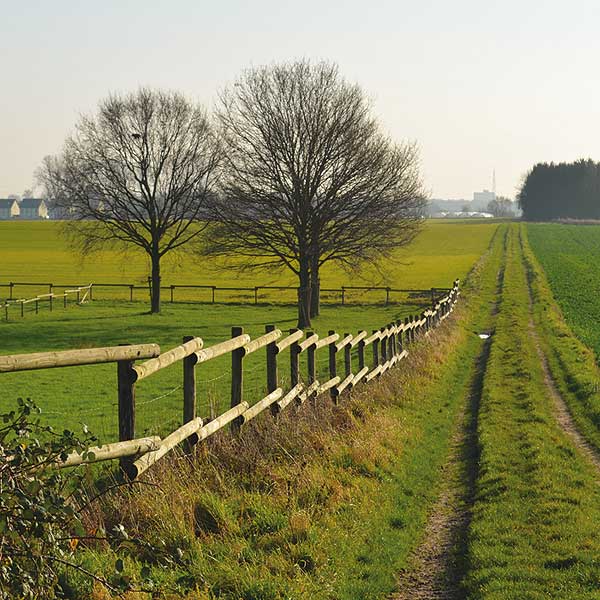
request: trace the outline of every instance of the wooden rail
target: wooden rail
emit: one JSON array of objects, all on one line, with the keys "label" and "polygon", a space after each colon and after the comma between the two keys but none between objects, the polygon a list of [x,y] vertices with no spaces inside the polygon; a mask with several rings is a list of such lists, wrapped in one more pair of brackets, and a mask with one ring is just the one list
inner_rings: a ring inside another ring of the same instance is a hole
[{"label": "wooden rail", "polygon": [[[323,338],[309,331],[291,330],[286,337],[272,325],[265,326],[265,334],[253,339],[239,327],[232,327],[232,338],[206,348],[201,337],[186,336],[181,345],[162,353],[158,344],[125,345],[113,347],[0,356],[0,373],[114,362],[117,366],[119,441],[70,455],[58,466],[67,467],[119,458],[122,471],[134,479],[183,442],[189,451],[194,445],[228,426],[235,433],[246,423],[268,409],[274,417],[292,403],[300,404],[308,400],[313,402],[327,391],[334,402],[338,402],[341,395],[363,381],[368,382],[381,375],[408,356],[408,349],[419,337],[427,335],[450,315],[460,294],[458,279],[446,295],[436,300],[433,306],[419,315],[411,315],[404,320],[390,323],[369,335],[362,329],[355,335],[346,332],[342,335],[332,330]],[[163,439],[156,437],[135,438],[135,410],[136,382],[181,362],[183,373],[183,424]],[[196,415],[196,370],[202,363],[225,354],[231,354],[231,408],[207,423]],[[266,395],[251,406],[244,392],[244,358],[262,349],[266,351]],[[289,350],[290,388],[286,393],[279,378],[278,359],[285,350]],[[317,352],[324,349],[328,352],[328,378],[319,382]],[[299,355],[306,353],[306,378],[301,377]],[[366,365],[365,350],[370,346],[372,351],[372,364]],[[343,362],[343,369],[338,373],[339,362]],[[138,365],[135,360],[145,360]]]}]

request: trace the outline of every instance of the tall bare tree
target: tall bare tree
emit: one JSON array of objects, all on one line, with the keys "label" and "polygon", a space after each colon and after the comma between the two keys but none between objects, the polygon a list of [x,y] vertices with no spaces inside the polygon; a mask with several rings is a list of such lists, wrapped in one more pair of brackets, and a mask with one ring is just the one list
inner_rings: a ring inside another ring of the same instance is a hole
[{"label": "tall bare tree", "polygon": [[206,205],[211,196],[220,156],[219,144],[205,111],[178,93],[144,88],[134,93],[122,96],[114,95],[101,102],[96,115],[82,117],[77,126],[75,134],[67,139],[62,153],[56,157],[46,157],[37,175],[53,205],[72,220],[63,228],[83,253],[108,245],[136,246],[143,249],[149,257],[151,266],[151,312],[160,312],[160,263],[164,255],[186,244],[201,233],[206,224]]},{"label": "tall bare tree", "polygon": [[224,144],[224,164],[221,192],[213,207],[215,220],[203,252],[215,256],[241,255],[245,266],[265,269],[282,266],[296,274],[299,280],[298,319],[299,327],[306,327],[318,310],[320,268],[326,263],[335,262],[348,269],[355,269],[366,262],[378,262],[412,239],[418,230],[426,196],[419,173],[418,151],[414,144],[395,144],[384,135],[361,88],[344,80],[335,64],[300,62],[250,69],[230,88],[222,94],[217,115],[221,125]]}]

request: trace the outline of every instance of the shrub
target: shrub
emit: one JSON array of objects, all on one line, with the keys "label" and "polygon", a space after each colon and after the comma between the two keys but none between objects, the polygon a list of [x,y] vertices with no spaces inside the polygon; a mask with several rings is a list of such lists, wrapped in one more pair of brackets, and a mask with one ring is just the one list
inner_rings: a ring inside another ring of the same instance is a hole
[{"label": "shrub", "polygon": [[78,509],[84,474],[59,469],[57,463],[73,451],[84,452],[95,439],[84,426],[82,438],[67,430],[57,434],[51,427],[42,425],[39,418],[40,410],[30,399],[19,399],[17,409],[0,415],[0,599],[17,598],[55,598],[61,572],[71,567],[91,577],[74,560],[74,553],[79,541],[86,536]]}]

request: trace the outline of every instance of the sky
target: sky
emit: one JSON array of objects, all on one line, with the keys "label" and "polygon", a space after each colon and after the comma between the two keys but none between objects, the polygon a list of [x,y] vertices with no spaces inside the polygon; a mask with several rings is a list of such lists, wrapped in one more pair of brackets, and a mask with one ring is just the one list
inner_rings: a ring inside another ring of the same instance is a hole
[{"label": "sky", "polygon": [[501,2],[474,0],[295,0],[140,0],[26,0],[0,0],[0,198],[33,187],[33,173],[45,155],[58,153],[80,115],[93,113],[99,101],[110,93],[134,91],[142,85],[178,90],[211,108],[220,89],[233,82],[244,68],[300,58],[337,61],[345,78],[364,87],[385,130],[395,139],[416,141],[420,145],[423,177],[433,198],[471,198],[473,192],[491,187],[495,169],[498,193],[514,198],[522,176],[538,161],[570,161],[582,157],[600,160],[600,3],[595,0],[505,0]]}]

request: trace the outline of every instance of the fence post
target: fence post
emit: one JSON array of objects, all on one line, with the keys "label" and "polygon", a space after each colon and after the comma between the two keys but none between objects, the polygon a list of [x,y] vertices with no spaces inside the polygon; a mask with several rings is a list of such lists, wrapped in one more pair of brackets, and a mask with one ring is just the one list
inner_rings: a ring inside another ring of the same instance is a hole
[{"label": "fence post", "polygon": [[35,300],[35,312],[36,316],[38,314],[39,306],[38,307],[39,302],[37,298]]},{"label": "fence post", "polygon": [[254,304],[257,305],[258,303],[258,286],[255,286],[254,291]]},{"label": "fence post", "polygon": [[130,302],[134,301],[133,300],[133,297],[134,285],[130,284]]},{"label": "fence post", "polygon": [[[274,341],[266,346],[267,381],[267,391],[269,394],[275,391],[278,387],[278,379],[277,356],[278,353],[276,341]],[[270,407],[271,414],[276,415],[278,411],[278,405],[274,402]],[[275,330],[275,325],[265,325],[265,334]]]},{"label": "fence post", "polygon": [[[330,343],[328,347],[329,357],[329,374],[331,380],[337,376],[337,365],[336,361],[337,357],[337,350],[335,341]],[[331,388],[330,392],[330,396],[333,402],[337,402],[337,397],[335,388]],[[330,336],[335,334],[335,330],[329,330],[328,335]]]},{"label": "fence post", "polygon": [[[373,352],[373,368],[376,368],[379,364],[379,342],[378,340],[374,340],[372,344]],[[372,331],[373,334],[377,333],[379,330],[376,329]]]},{"label": "fence post", "polygon": [[[390,359],[391,359],[395,356],[396,352],[396,334],[392,332],[389,337],[388,340],[388,354]],[[391,322],[388,327],[393,328],[395,325]]]},{"label": "fence post", "polygon": [[80,288],[77,288],[77,304],[80,304]]},{"label": "fence post", "polygon": [[8,303],[6,304],[5,305],[5,318],[7,322],[9,320],[9,316],[8,312],[9,308],[7,307],[9,307]]},{"label": "fence post", "polygon": [[24,304],[22,300],[21,302],[21,318],[25,317],[24,316]]},{"label": "fence post", "polygon": [[[309,386],[316,381],[316,346],[317,345],[313,344],[307,348],[307,360],[308,382]],[[307,331],[306,334],[307,338],[313,335],[314,331]],[[311,394],[311,399],[314,399],[316,397],[316,393]]]},{"label": "fence post", "polygon": [[432,307],[435,311],[436,298],[435,297],[435,289],[433,286],[431,289],[431,301]]},{"label": "fence post", "polygon": [[[243,399],[243,360],[245,353],[243,347],[232,351],[231,394],[231,408],[233,408],[241,403]],[[231,429],[234,433],[239,432],[242,420],[238,418],[233,421],[231,425]],[[232,327],[231,336],[233,338],[243,335],[244,331],[242,327]]]},{"label": "fence post", "polygon": [[9,282],[9,299],[12,300],[13,298],[13,290],[14,284],[13,282]]},{"label": "fence post", "polygon": [[[350,344],[346,344],[344,348],[344,357],[345,377],[350,376],[352,372],[351,359],[351,351],[352,349]],[[351,334],[347,333],[344,333],[344,338],[348,337]]]},{"label": "fence post", "polygon": [[52,295],[50,296],[49,297],[49,304],[50,312],[54,311],[53,310],[53,295]]},{"label": "fence post", "polygon": [[[183,359],[183,395],[184,399],[183,412],[183,422],[184,424],[196,418],[197,412],[196,379],[196,374],[195,367],[197,363],[197,355],[194,353]],[[189,451],[197,441],[197,437],[195,434],[186,440],[186,449]],[[182,341],[185,343],[194,339],[194,336],[184,336]]]},{"label": "fence post", "polygon": [[[133,360],[123,360],[117,362],[118,394],[119,439],[119,441],[125,441],[134,439],[135,433],[135,383],[132,374]],[[125,457],[120,459],[120,467],[126,474],[131,475],[131,467],[133,460],[131,457]]]},{"label": "fence post", "polygon": [[[402,353],[403,349],[403,333],[402,329],[400,329],[397,336],[397,354],[399,355]],[[396,321],[397,326],[402,327],[403,323],[404,322],[400,319],[401,320]]]},{"label": "fence post", "polygon": [[173,303],[174,301],[174,291],[175,285],[171,285],[170,288],[170,303]]},{"label": "fence post", "polygon": [[360,340],[357,346],[358,362],[358,367],[359,371],[363,369],[365,366],[364,350],[365,346],[364,340]]},{"label": "fence post", "polygon": [[386,298],[385,305],[387,306],[389,303],[390,287],[386,287]]},{"label": "fence post", "polygon": [[91,303],[93,300],[93,284],[90,284],[89,289],[89,299]]},{"label": "fence post", "polygon": [[388,358],[387,353],[387,348],[388,338],[385,334],[386,327],[382,327],[380,330],[382,334],[384,334],[381,340],[380,339],[381,349],[381,363],[384,365]]},{"label": "fence post", "polygon": [[216,286],[212,286],[212,304],[216,303],[215,302],[215,294]]},{"label": "fence post", "polygon": [[52,293],[53,288],[53,284],[51,283],[49,283],[48,286],[49,290],[48,288],[48,293]]},{"label": "fence post", "polygon": [[[294,342],[290,347],[290,381],[292,388],[299,383],[299,342]],[[289,329],[289,334],[295,333],[299,329],[295,328]]]},{"label": "fence post", "polygon": [[342,286],[341,291],[341,304],[344,305],[345,303],[345,290],[344,286]]}]

